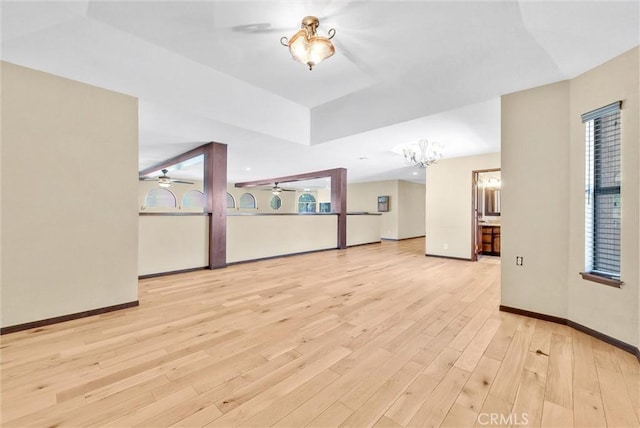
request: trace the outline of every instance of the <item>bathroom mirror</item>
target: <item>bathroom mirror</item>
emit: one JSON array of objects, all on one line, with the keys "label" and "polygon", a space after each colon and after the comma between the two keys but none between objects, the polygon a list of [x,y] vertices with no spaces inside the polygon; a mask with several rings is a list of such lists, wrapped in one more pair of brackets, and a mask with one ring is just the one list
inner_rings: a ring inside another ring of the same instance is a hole
[{"label": "bathroom mirror", "polygon": [[484,216],[500,216],[501,209],[500,204],[500,188],[484,188]]}]

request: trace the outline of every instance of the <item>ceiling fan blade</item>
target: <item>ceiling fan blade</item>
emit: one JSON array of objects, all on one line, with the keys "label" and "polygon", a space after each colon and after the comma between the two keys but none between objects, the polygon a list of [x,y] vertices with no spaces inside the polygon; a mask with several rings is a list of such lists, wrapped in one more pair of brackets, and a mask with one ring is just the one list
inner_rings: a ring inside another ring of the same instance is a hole
[{"label": "ceiling fan blade", "polygon": [[192,182],[184,181],[180,180],[170,179],[171,184],[172,183],[189,184],[195,184]]},{"label": "ceiling fan blade", "polygon": [[273,27],[271,23],[264,22],[262,23],[255,23],[242,25],[238,25],[231,27],[232,32],[257,34],[258,33],[278,33],[290,31],[292,30],[289,28],[279,27]]}]

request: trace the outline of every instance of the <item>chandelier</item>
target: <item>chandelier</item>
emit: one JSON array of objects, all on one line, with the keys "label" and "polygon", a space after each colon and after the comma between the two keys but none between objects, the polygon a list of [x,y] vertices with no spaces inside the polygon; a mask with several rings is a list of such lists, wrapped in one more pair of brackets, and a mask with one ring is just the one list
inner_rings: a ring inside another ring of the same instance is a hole
[{"label": "chandelier", "polygon": [[422,168],[426,168],[428,166],[438,162],[443,157],[442,148],[442,144],[429,141],[425,139],[417,142],[418,150],[414,148],[404,148],[403,153],[405,160],[408,164]]},{"label": "chandelier", "polygon": [[284,37],[280,38],[280,43],[284,46],[288,47],[293,58],[297,61],[308,66],[310,71],[316,65],[325,59],[331,56],[335,53],[335,49],[330,40],[335,36],[335,29],[328,30],[328,37],[317,35],[317,29],[319,25],[319,18],[312,16],[306,16],[302,21],[300,30],[290,38]]}]

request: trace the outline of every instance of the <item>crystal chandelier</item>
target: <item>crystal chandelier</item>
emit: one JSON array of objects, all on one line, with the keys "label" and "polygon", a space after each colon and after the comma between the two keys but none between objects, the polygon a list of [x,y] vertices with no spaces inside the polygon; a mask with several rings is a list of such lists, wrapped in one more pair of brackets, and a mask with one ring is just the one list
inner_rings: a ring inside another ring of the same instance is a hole
[{"label": "crystal chandelier", "polygon": [[442,148],[442,144],[429,141],[425,139],[417,142],[418,150],[414,148],[404,148],[403,153],[405,160],[408,164],[422,168],[426,168],[428,166],[438,162],[443,157]]},{"label": "crystal chandelier", "polygon": [[327,32],[329,37],[324,37],[317,34],[317,29],[319,25],[319,18],[312,16],[308,16],[302,19],[301,29],[289,39],[283,36],[280,40],[282,45],[288,47],[293,58],[297,61],[308,66],[310,71],[316,65],[325,59],[331,56],[335,53],[335,49],[330,40],[335,36],[335,29],[331,29]]}]

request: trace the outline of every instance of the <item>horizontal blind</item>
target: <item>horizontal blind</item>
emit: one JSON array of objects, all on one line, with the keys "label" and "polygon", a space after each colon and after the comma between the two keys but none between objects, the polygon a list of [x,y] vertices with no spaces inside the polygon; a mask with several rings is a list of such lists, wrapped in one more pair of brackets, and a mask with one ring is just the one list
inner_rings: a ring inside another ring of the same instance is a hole
[{"label": "horizontal blind", "polygon": [[620,272],[620,226],[621,192],[620,109],[621,103],[617,102],[582,115],[582,119],[585,123],[587,154],[586,165],[585,218],[586,222],[585,233],[585,257],[587,264],[587,270],[593,273],[612,278],[619,278]]}]

